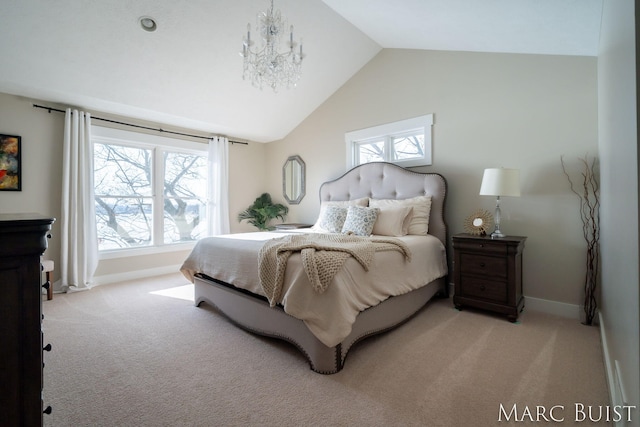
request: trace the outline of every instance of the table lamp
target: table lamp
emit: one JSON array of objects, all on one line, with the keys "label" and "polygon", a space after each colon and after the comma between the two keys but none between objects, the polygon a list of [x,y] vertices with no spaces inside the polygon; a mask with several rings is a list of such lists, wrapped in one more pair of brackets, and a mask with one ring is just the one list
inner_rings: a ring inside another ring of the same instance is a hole
[{"label": "table lamp", "polygon": [[505,196],[520,197],[519,169],[497,168],[485,168],[479,195],[493,196],[497,196],[494,220],[495,225],[495,229],[491,235],[492,238],[506,237],[500,230],[500,221],[501,217],[500,204],[500,197]]}]

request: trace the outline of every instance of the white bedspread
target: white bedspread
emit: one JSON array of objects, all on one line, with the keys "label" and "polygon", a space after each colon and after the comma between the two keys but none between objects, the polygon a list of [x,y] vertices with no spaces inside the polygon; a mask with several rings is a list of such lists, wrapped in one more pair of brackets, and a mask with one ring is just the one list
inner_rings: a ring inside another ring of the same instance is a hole
[{"label": "white bedspread", "polygon": [[[411,249],[411,261],[407,261],[402,253],[393,251],[376,253],[367,273],[354,258],[348,259],[325,292],[320,294],[314,291],[303,268],[300,253],[294,253],[289,257],[280,303],[288,314],[302,320],[316,337],[328,347],[335,346],[348,336],[358,313],[381,302],[391,296],[405,294],[447,274],[445,247],[435,236],[408,235],[400,238]],[[258,252],[267,239],[283,237],[283,232],[253,232],[227,235],[201,239],[181,267],[183,274],[192,281],[196,273],[201,273],[260,295],[265,296],[258,279]]]}]

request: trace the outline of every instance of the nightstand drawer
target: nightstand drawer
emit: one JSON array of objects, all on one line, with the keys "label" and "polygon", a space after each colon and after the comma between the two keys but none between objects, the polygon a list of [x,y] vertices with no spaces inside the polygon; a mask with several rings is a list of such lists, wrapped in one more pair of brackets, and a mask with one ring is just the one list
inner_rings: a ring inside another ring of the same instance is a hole
[{"label": "nightstand drawer", "polygon": [[462,283],[462,291],[463,295],[470,297],[480,298],[493,301],[500,303],[507,303],[507,283],[505,282],[494,281],[473,277],[465,277]]},{"label": "nightstand drawer", "polygon": [[460,240],[454,239],[454,247],[461,251],[467,251],[480,252],[484,254],[494,254],[502,256],[507,254],[508,248],[505,244],[499,241],[492,242],[491,240],[483,240],[479,239],[475,240],[469,239],[464,241]]},{"label": "nightstand drawer", "polygon": [[481,275],[488,278],[507,279],[507,259],[503,257],[486,256],[466,253],[460,253],[460,272],[463,274],[472,274]]}]

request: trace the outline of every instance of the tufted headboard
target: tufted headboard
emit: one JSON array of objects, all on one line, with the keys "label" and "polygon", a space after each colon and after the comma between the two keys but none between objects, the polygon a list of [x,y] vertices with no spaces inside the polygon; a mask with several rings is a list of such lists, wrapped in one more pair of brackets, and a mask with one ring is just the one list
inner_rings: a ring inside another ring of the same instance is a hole
[{"label": "tufted headboard", "polygon": [[360,165],[353,168],[337,179],[323,183],[320,188],[320,201],[342,201],[368,197],[376,199],[405,199],[413,197],[426,195],[432,197],[429,224],[429,233],[439,238],[446,247],[447,243],[447,229],[444,217],[444,207],[446,196],[446,181],[441,175],[434,173],[423,173],[411,171],[391,163],[381,162],[374,162]]}]

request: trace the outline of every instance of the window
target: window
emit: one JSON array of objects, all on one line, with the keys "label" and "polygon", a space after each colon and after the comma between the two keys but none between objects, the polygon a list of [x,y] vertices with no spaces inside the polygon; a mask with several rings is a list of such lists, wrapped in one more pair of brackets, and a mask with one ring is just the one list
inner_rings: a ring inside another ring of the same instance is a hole
[{"label": "window", "polygon": [[94,147],[94,177],[97,229],[100,252],[137,248],[154,248],[188,242],[194,242],[207,234],[207,144],[189,142],[176,139],[94,126],[92,132]]},{"label": "window", "polygon": [[349,168],[365,163],[377,161],[384,161],[394,163],[405,167],[431,165],[431,140],[433,120],[433,114],[347,133],[345,137],[347,148],[347,164]]}]

